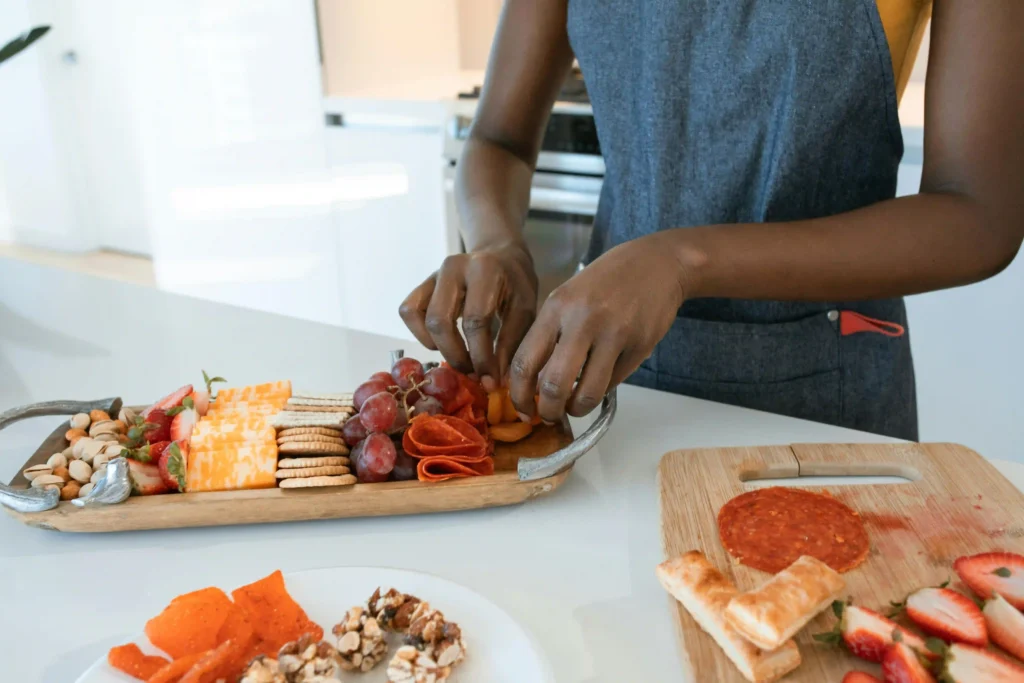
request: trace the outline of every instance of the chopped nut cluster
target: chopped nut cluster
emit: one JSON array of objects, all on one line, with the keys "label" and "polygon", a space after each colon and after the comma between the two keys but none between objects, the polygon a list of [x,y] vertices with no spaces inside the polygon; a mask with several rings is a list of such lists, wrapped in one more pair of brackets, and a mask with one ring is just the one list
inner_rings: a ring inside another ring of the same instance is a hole
[{"label": "chopped nut cluster", "polygon": [[374,617],[361,607],[352,607],[346,614],[344,620],[335,626],[332,631],[338,640],[337,650],[339,657],[338,662],[343,670],[368,672],[384,659],[387,653],[387,644],[384,639],[385,634]]},{"label": "chopped nut cluster", "polygon": [[[336,649],[328,641],[317,642],[308,634],[296,641],[285,645],[279,650],[277,665],[285,683],[328,683],[336,680],[341,668],[340,658]],[[277,683],[273,678],[272,683]]]},{"label": "chopped nut cluster", "polygon": [[259,656],[250,663],[247,669],[239,680],[239,683],[287,683],[285,676],[280,672],[277,660],[264,656]]},{"label": "chopped nut cluster", "polygon": [[390,589],[381,595],[379,587],[369,599],[367,604],[370,615],[376,619],[381,628],[387,631],[404,634],[410,626],[412,614],[421,601],[416,597],[402,593],[394,589]]},{"label": "chopped nut cluster", "polygon": [[457,624],[446,621],[443,614],[425,602],[418,602],[409,619],[410,623],[405,635],[403,647],[398,650],[388,666],[389,683],[441,683],[449,677],[453,668],[465,658],[465,647],[460,629]]},{"label": "chopped nut cluster", "polygon": [[426,653],[419,650],[411,645],[404,645],[398,649],[389,664],[386,671],[388,683],[443,683],[450,674],[450,667],[442,668]]}]

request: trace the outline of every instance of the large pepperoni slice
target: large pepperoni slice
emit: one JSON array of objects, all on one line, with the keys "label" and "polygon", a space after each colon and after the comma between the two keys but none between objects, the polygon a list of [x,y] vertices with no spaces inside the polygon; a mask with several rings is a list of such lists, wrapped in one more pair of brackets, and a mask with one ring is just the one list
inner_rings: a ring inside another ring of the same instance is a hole
[{"label": "large pepperoni slice", "polygon": [[793,488],[769,487],[742,494],[729,501],[719,512],[718,521],[720,538],[726,550],[743,564],[770,573],[778,573],[803,555],[815,557],[839,572],[848,571],[863,562],[869,551],[868,536],[860,516],[846,505],[830,496]]}]

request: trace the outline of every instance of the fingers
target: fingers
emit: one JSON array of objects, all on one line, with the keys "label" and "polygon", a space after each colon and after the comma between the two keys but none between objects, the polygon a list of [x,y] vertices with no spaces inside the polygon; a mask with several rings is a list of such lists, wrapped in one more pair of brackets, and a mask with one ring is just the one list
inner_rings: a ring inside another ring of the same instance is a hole
[{"label": "fingers", "polygon": [[586,361],[582,374],[569,400],[567,411],[572,416],[581,417],[587,414],[599,404],[612,384],[612,379],[616,364],[621,355],[621,346],[606,338],[599,338],[592,347]]},{"label": "fingers", "polygon": [[428,306],[435,288],[437,273],[434,273],[410,293],[400,306],[399,315],[420,344],[431,350],[438,350],[426,326],[425,319]]},{"label": "fingers", "polygon": [[626,348],[615,363],[608,389],[617,386],[621,383],[640,367],[641,363],[646,359],[648,354],[640,351],[634,348]]},{"label": "fingers", "polygon": [[462,274],[446,263],[438,273],[436,284],[425,314],[424,324],[437,349],[455,369],[465,373],[473,372],[472,363],[464,341],[458,330],[456,321],[461,314],[465,292]]},{"label": "fingers", "polygon": [[520,414],[531,417],[536,413],[535,398],[537,393],[538,377],[555,347],[558,336],[558,317],[551,315],[547,316],[543,314],[530,328],[515,354],[509,366],[509,390],[513,403]]},{"label": "fingers", "polygon": [[462,313],[462,327],[464,332],[473,369],[479,376],[486,391],[496,390],[501,376],[496,357],[492,333],[492,325],[495,314],[501,302],[502,279],[495,264],[490,264],[484,260],[475,260],[470,262],[466,275],[466,290],[465,301]]},{"label": "fingers", "polygon": [[586,362],[591,343],[591,337],[578,329],[572,331],[564,330],[545,365],[540,373],[538,387],[538,411],[542,419],[548,422],[557,422],[562,420],[568,402],[581,370]]},{"label": "fingers", "polygon": [[495,347],[495,353],[497,361],[497,377],[504,378],[508,374],[511,360],[527,333],[535,318],[535,314],[533,308],[511,307],[501,315],[501,325]]}]

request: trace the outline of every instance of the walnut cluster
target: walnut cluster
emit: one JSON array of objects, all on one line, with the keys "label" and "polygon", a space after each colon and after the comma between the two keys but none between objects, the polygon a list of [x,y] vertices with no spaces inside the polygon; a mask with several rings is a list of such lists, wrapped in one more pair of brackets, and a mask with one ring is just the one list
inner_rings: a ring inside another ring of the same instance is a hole
[{"label": "walnut cluster", "polygon": [[374,668],[387,655],[387,645],[384,632],[380,627],[376,619],[363,607],[352,607],[346,614],[344,619],[331,630],[337,638],[337,648],[340,666],[345,670],[367,672]]},{"label": "walnut cluster", "polygon": [[337,680],[337,676],[341,668],[340,657],[336,649],[326,641],[318,642],[309,635],[305,635],[298,640],[283,646],[279,651],[277,660],[268,657],[260,656],[252,661],[238,683],[329,683]]},{"label": "walnut cluster", "polygon": [[383,593],[383,595],[378,587],[368,601],[367,607],[370,614],[384,630],[400,634],[404,634],[410,626],[412,614],[421,601],[414,596],[402,593],[392,588]]},{"label": "walnut cluster", "polygon": [[389,683],[441,683],[449,677],[453,668],[464,660],[466,651],[461,631],[457,624],[447,621],[441,612],[432,608],[429,603],[418,601],[410,616],[403,643],[390,662],[387,670]]}]

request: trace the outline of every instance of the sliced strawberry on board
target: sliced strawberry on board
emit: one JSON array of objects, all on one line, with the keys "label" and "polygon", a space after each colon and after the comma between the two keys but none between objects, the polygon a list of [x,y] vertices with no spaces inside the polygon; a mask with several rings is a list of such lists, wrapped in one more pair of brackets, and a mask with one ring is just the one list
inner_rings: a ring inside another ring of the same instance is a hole
[{"label": "sliced strawberry on board", "polygon": [[173,418],[168,412],[163,409],[157,408],[151,411],[145,419],[145,424],[150,426],[144,427],[144,438],[149,444],[170,440],[170,431]]},{"label": "sliced strawberry on board", "polygon": [[980,597],[986,600],[992,597],[993,593],[999,593],[1006,601],[1019,610],[1024,610],[1024,556],[1005,552],[993,552],[961,557],[954,562],[954,569],[963,581]]},{"label": "sliced strawberry on board", "polygon": [[953,644],[946,650],[940,679],[945,683],[1024,683],[1024,667],[984,649],[964,644]]},{"label": "sliced strawberry on board", "polygon": [[190,441],[194,427],[199,422],[199,414],[195,409],[195,405],[191,398],[186,397],[183,401],[180,411],[174,415],[170,428],[170,438],[174,441]]},{"label": "sliced strawberry on board", "polygon": [[881,662],[885,653],[894,642],[894,635],[926,657],[931,657],[923,639],[873,610],[836,601],[832,606],[833,611],[840,620],[834,631],[814,635],[814,639],[820,642],[834,644],[843,643],[852,654],[867,661]]},{"label": "sliced strawberry on board", "polygon": [[1024,661],[1024,615],[1016,609],[997,593],[993,598],[987,601],[982,611],[985,618],[990,639],[995,644],[1018,659]]},{"label": "sliced strawberry on board", "polygon": [[843,678],[841,683],[883,683],[876,677],[863,671],[849,671]]},{"label": "sliced strawberry on board", "polygon": [[929,587],[918,590],[908,597],[905,604],[906,613],[910,620],[926,633],[948,642],[959,642],[984,647],[989,640],[984,616],[978,606],[969,598],[948,588]]},{"label": "sliced strawberry on board", "polygon": [[929,671],[923,658],[912,648],[901,642],[897,642],[887,650],[882,661],[882,670],[885,683],[935,683],[935,679]]},{"label": "sliced strawberry on board", "polygon": [[192,385],[188,384],[171,393],[144,410],[141,414],[142,418],[147,418],[152,410],[156,409],[169,410],[182,404],[183,399],[189,395],[193,389]]},{"label": "sliced strawberry on board", "polygon": [[198,413],[200,417],[205,416],[209,410],[210,400],[210,393],[204,390],[198,390],[191,393],[189,397],[194,403],[196,412]]},{"label": "sliced strawberry on board", "polygon": [[129,472],[134,493],[141,495],[152,495],[164,493],[169,489],[160,476],[160,470],[157,464],[150,462],[146,463],[128,458]]},{"label": "sliced strawberry on board", "polygon": [[169,444],[163,451],[157,461],[161,478],[170,491],[185,492],[185,487],[189,449],[189,441],[176,441]]}]

